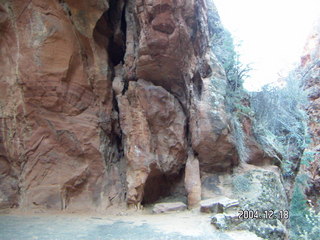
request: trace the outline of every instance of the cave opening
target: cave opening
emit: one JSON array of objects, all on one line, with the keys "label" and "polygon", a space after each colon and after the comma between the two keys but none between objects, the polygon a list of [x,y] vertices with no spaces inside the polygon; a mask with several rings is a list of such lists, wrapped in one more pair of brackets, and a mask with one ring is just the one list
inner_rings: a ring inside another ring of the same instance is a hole
[{"label": "cave opening", "polygon": [[144,196],[142,202],[143,205],[148,204],[146,205],[155,203],[164,199],[169,200],[177,200],[181,201],[186,202],[186,193],[184,187],[184,172],[183,168],[179,173],[170,175],[162,173],[159,169],[153,169],[149,175],[146,181],[144,188]]},{"label": "cave opening", "polygon": [[109,56],[111,63],[115,66],[122,62],[123,64],[124,60],[124,57],[126,49],[126,32],[127,26],[125,16],[125,5],[124,1],[115,0],[111,0],[110,2],[109,9],[106,16],[107,17],[111,27],[112,31],[113,34],[110,36],[107,51],[108,49]]},{"label": "cave opening", "polygon": [[94,32],[94,39],[99,45],[104,47],[107,51],[110,65],[115,66],[122,62],[123,64],[126,50],[126,32],[127,26],[125,16],[125,2],[117,0],[111,0],[109,3],[109,8],[102,16],[97,23]]}]

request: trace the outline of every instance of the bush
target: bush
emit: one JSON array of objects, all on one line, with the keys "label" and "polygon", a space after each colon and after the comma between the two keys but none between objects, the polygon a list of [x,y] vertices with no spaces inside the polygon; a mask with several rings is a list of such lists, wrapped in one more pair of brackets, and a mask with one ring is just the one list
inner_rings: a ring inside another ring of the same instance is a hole
[{"label": "bush", "polygon": [[307,117],[305,111],[301,109],[307,103],[307,95],[302,89],[300,80],[296,74],[292,73],[286,79],[286,85],[282,88],[271,86],[264,86],[261,92],[253,93],[251,99],[251,105],[254,111],[254,132],[257,139],[266,150],[269,155],[275,158],[284,163],[283,168],[287,167],[293,171],[297,171],[300,159],[302,155],[303,151],[306,146],[307,126]]},{"label": "bush", "polygon": [[290,210],[290,239],[295,240],[306,239],[311,240],[315,240],[319,239],[320,233],[320,218],[311,210],[309,208],[307,204],[307,199],[304,193],[304,189],[307,187],[307,183],[308,177],[303,174],[297,176],[292,199]]}]

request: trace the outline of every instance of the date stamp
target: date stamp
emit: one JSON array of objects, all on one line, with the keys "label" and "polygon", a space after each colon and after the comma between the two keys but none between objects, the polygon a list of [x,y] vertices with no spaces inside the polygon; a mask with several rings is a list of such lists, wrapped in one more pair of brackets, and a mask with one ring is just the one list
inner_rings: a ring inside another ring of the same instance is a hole
[{"label": "date stamp", "polygon": [[277,210],[279,211],[272,210],[265,210],[261,211],[255,210],[241,210],[237,212],[239,213],[238,218],[243,220],[248,219],[278,219],[280,220],[289,218],[289,211],[287,210]]}]

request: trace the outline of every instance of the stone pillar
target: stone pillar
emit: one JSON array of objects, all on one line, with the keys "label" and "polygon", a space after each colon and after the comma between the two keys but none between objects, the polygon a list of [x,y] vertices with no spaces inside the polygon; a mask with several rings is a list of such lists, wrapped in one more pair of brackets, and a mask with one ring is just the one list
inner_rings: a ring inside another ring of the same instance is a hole
[{"label": "stone pillar", "polygon": [[193,156],[189,155],[188,159],[187,160],[185,171],[185,187],[188,194],[188,209],[193,208],[198,206],[200,201],[201,201],[201,184],[200,175],[199,160]]}]

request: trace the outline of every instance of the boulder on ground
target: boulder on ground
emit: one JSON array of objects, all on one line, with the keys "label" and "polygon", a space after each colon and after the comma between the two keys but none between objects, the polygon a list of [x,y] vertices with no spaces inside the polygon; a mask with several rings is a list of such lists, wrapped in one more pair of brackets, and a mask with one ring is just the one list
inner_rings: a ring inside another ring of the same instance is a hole
[{"label": "boulder on ground", "polygon": [[223,213],[229,209],[231,209],[235,208],[239,206],[239,201],[235,199],[230,199],[226,197],[218,197],[220,198],[210,199],[204,200],[200,202],[200,211],[204,213]]},{"label": "boulder on ground", "polygon": [[226,214],[221,213],[214,215],[211,219],[211,224],[212,224],[218,229],[225,230],[229,230],[231,227],[240,223],[240,220],[237,213],[231,214]]},{"label": "boulder on ground", "polygon": [[170,212],[175,211],[182,211],[186,209],[187,208],[186,204],[185,204],[181,202],[173,202],[169,203],[161,203],[155,204],[152,211],[157,214],[162,213]]}]

